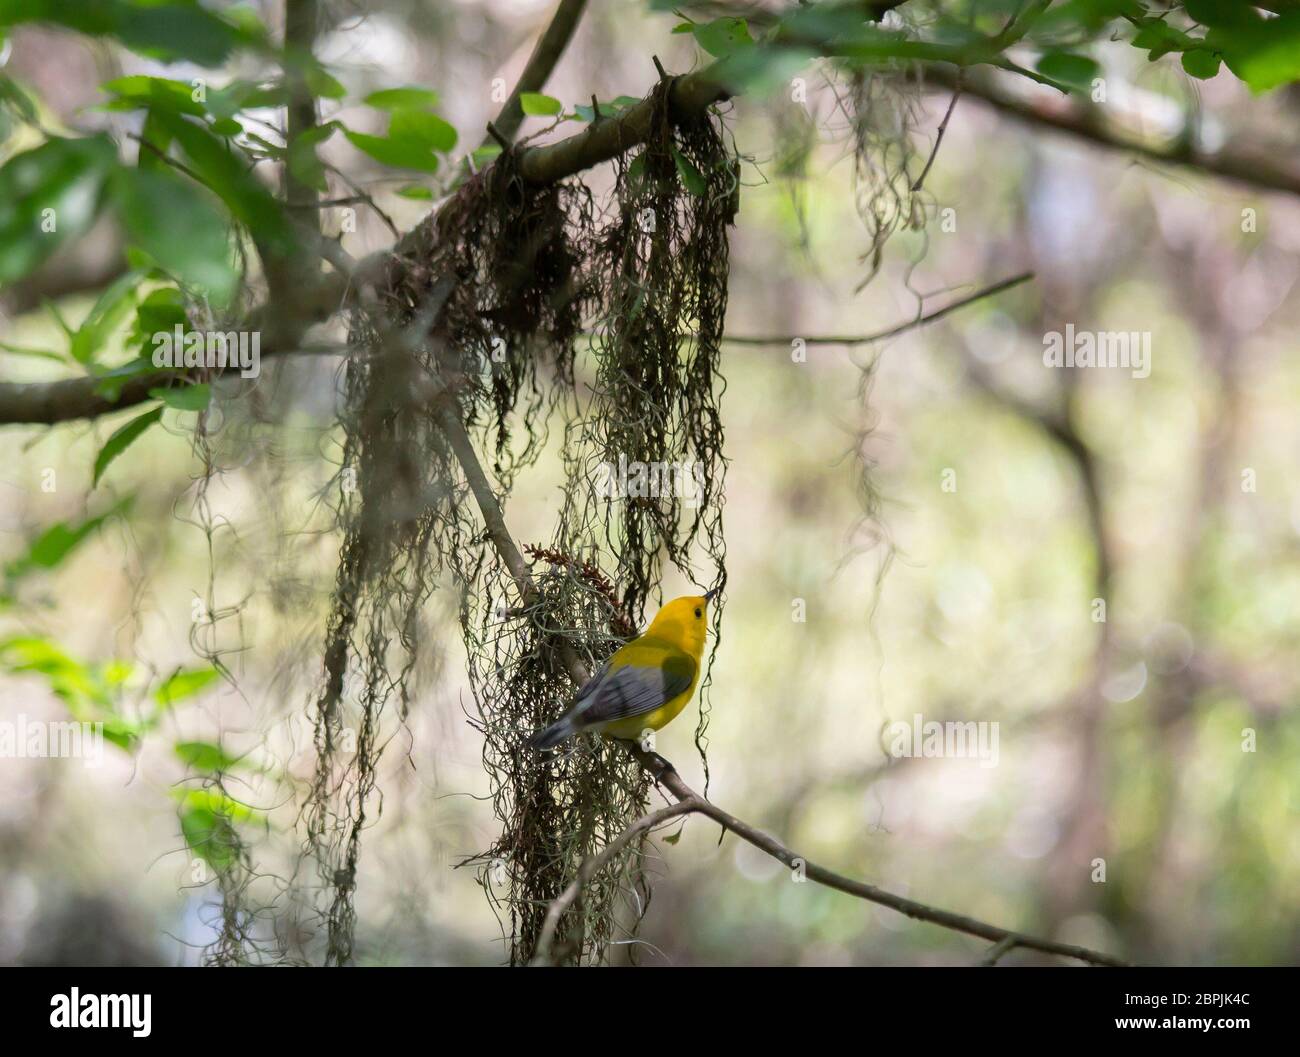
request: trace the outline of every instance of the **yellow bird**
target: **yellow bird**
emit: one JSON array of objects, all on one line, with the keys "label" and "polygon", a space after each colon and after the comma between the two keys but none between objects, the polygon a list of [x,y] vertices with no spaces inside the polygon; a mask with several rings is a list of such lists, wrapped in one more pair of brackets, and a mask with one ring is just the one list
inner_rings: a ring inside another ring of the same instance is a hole
[{"label": "yellow bird", "polygon": [[718,588],[703,595],[676,598],[662,607],[645,633],[618,649],[579,691],[572,705],[558,721],[532,735],[527,744],[539,750],[550,749],[578,732],[593,731],[609,737],[637,740],[646,729],[658,730],[675,718],[689,702],[699,681],[707,628],[707,609]]}]

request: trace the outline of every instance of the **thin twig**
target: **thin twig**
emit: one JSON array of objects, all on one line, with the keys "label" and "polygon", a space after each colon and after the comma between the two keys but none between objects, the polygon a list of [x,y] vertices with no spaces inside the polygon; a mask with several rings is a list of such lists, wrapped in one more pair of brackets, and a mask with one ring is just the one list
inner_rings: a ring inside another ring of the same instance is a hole
[{"label": "thin twig", "polygon": [[1015,936],[1008,936],[1001,940],[991,947],[979,963],[980,966],[996,966],[1000,959],[1020,944]]},{"label": "thin twig", "polygon": [[578,899],[582,890],[613,858],[642,833],[650,831],[669,819],[698,810],[698,805],[690,800],[683,800],[666,806],[639,818],[612,840],[598,853],[584,860],[574,878],[560,895],[550,904],[537,943],[533,964],[554,964],[552,948],[557,927],[562,916]]},{"label": "thin twig", "polygon": [[895,910],[909,917],[996,942],[1012,940],[1014,945],[1100,965],[1120,967],[1128,964],[1110,955],[1076,945],[1066,944],[1006,929],[909,899],[835,873],[809,860],[788,848],[774,838],[724,811],[692,790],[681,778],[671,763],[657,754],[645,752],[632,742],[623,742],[625,746],[679,803],[690,802],[696,812],[703,814],[792,869],[801,867],[807,879],[837,890]]},{"label": "thin twig", "polygon": [[733,344],[760,346],[773,345],[788,345],[797,340],[801,340],[807,345],[831,345],[854,346],[881,341],[920,327],[943,318],[956,311],[986,298],[996,295],[1033,279],[1034,272],[1025,272],[985,287],[929,313],[871,334],[851,336],[813,336],[791,335],[743,336],[725,335],[723,340]]},{"label": "thin twig", "polygon": [[189,177],[208,190],[216,193],[206,179],[194,170],[141,136],[132,132],[128,132],[127,136],[138,143],[142,149],[146,149],[164,163]]},{"label": "thin twig", "polygon": [[957,83],[944,116],[938,128],[935,141],[927,161],[921,173],[910,189],[914,193],[920,191],[936,158],[950,120],[961,92],[961,70],[959,69],[957,76]]}]

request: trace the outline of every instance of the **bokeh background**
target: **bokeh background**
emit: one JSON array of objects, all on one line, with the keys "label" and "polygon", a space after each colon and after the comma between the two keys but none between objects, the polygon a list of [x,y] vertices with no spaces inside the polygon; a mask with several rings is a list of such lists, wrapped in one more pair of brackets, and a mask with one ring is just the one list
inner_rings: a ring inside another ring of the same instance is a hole
[{"label": "bokeh background", "polygon": [[[804,103],[785,88],[734,104],[727,121],[748,164],[732,253],[729,333],[786,340],[725,348],[727,603],[708,701],[710,798],[828,867],[937,906],[1149,962],[1206,964],[1290,964],[1300,959],[1300,665],[1300,359],[1300,205],[1293,197],[1167,168],[1018,123],[973,97],[959,99],[926,184],[929,223],[891,238],[879,273],[863,287],[870,244],[837,86],[809,67]],[[294,821],[313,758],[305,714],[319,678],[322,631],[338,544],[322,494],[338,465],[335,356],[269,359],[257,385],[223,402],[217,473],[203,492],[186,413],[173,411],[91,489],[94,452],[129,415],[51,428],[6,427],[0,434],[0,560],[18,561],[40,531],[130,504],[54,568],[20,577],[0,612],[0,633],[49,643],[127,723],[154,714],[159,681],[217,651],[236,679],[214,681],[161,714],[131,753],[109,744],[100,768],[75,760],[0,760],[0,963],[198,963],[212,936],[212,895],[178,822],[191,771],[176,744],[217,743],[241,764],[268,928],[293,919]],[[474,871],[455,867],[494,836],[450,583],[430,603],[425,632],[438,654],[407,724],[395,723],[381,769],[382,811],[363,841],[356,936],[362,964],[499,964],[506,950]],[[972,964],[985,945],[807,883],[703,819],[691,819],[648,863],[657,880],[635,953],[646,964]],[[354,94],[403,83],[433,86],[468,145],[494,112],[493,78],[512,84],[552,6],[528,0],[343,4],[318,51]],[[1254,98],[1227,73],[1201,83],[1122,46],[1099,52],[1119,115],[1148,134],[1176,136],[1188,112],[1207,143],[1233,133],[1297,156],[1295,94]],[[652,49],[672,72],[700,62],[672,13],[620,2],[592,6],[547,91],[569,104],[647,91]],[[129,116],[96,110],[98,82],[117,73],[160,72],[140,58],[30,27],[11,35],[6,69],[41,97],[54,127],[129,129]],[[74,276],[111,273],[116,234],[108,227],[46,269],[43,288],[4,292],[3,342],[32,349],[62,340],[44,296],[75,326],[95,299]],[[968,759],[890,759],[881,730],[915,716],[999,724],[999,765]],[[1080,330],[1149,332],[1152,372],[1045,370],[1042,335],[1070,323]],[[506,516],[521,543],[549,539],[560,472],[553,449],[517,482]],[[1034,280],[884,343],[811,345],[800,363],[788,338],[867,335],[1025,270]],[[61,719],[70,707],[45,673],[7,671],[0,678],[0,718]],[[345,145],[331,143],[324,155],[370,189],[403,231],[425,213]],[[937,91],[900,96],[923,161],[951,95]],[[692,707],[657,743],[693,786],[702,785]],[[364,209],[343,244],[357,257],[389,243],[386,227]],[[0,352],[6,381],[56,377],[49,363]],[[690,588],[681,576],[665,584],[665,598]]]}]

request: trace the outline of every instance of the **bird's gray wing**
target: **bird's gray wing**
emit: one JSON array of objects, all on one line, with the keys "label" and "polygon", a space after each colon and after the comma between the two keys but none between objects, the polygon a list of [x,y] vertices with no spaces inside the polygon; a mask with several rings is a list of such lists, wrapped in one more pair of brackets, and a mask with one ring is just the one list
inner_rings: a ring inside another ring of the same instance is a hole
[{"label": "bird's gray wing", "polygon": [[575,711],[599,686],[607,674],[612,657],[605,660],[597,671],[580,688],[569,707],[569,711]]},{"label": "bird's gray wing", "polygon": [[659,665],[625,666],[611,672],[604,670],[589,693],[585,687],[574,716],[582,726],[606,723],[649,713],[690,688],[696,673],[696,663],[688,654],[665,650]]}]

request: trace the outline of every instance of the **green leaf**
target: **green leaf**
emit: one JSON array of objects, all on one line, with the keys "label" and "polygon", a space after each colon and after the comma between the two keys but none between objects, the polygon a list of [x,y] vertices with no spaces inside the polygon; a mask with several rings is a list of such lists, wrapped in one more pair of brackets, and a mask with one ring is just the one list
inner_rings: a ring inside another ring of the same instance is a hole
[{"label": "green leaf", "polygon": [[200,789],[176,790],[172,794],[179,800],[184,810],[207,810],[216,815],[238,822],[257,821],[265,818],[264,812],[238,801],[216,789],[204,788]]},{"label": "green leaf", "polygon": [[1037,63],[1037,70],[1046,77],[1068,86],[1077,87],[1087,87],[1100,72],[1100,68],[1097,62],[1088,56],[1061,51],[1052,51],[1042,56]]},{"label": "green leaf", "polygon": [[[614,117],[642,101],[638,98],[627,96],[620,96],[611,101],[598,103],[600,116],[604,118]],[[589,122],[595,119],[595,108],[591,105],[578,104],[575,108],[575,113],[580,120]]]},{"label": "green leaf", "polygon": [[112,183],[115,203],[130,242],[146,252],[163,269],[181,282],[201,288],[215,303],[228,304],[238,288],[239,278],[231,253],[226,221],[207,192],[193,183],[169,172],[132,169],[121,169]]},{"label": "green leaf", "polygon": [[240,759],[230,756],[219,745],[202,741],[190,741],[174,744],[174,751],[177,757],[188,766],[196,770],[210,774],[232,770],[241,765]]},{"label": "green leaf", "polygon": [[792,78],[816,56],[811,50],[792,47],[776,49],[754,47],[740,49],[714,64],[720,82],[730,85],[734,91],[762,98],[774,92],[786,90]]},{"label": "green leaf", "polygon": [[1266,20],[1261,18],[1231,27],[1216,27],[1206,34],[1207,45],[1220,52],[1226,65],[1257,94],[1300,80],[1300,8]]},{"label": "green leaf", "polygon": [[103,522],[103,517],[88,520],[73,529],[63,522],[59,522],[52,526],[33,543],[24,564],[48,569],[56,566]]},{"label": "green leaf", "polygon": [[1170,26],[1162,20],[1153,18],[1141,20],[1139,30],[1132,41],[1132,46],[1149,52],[1148,59],[1153,61],[1170,52],[1181,52],[1199,43],[1182,31]]},{"label": "green leaf", "polygon": [[371,93],[362,100],[365,104],[377,109],[385,110],[426,108],[431,109],[438,105],[439,98],[436,92],[419,87],[402,87],[381,90]]},{"label": "green leaf", "polygon": [[207,107],[210,114],[216,118],[230,118],[244,110],[262,108],[276,108],[286,105],[289,96],[283,80],[264,83],[244,80],[235,80],[221,88],[209,89]]},{"label": "green leaf", "polygon": [[287,155],[287,161],[291,174],[301,183],[321,191],[327,190],[327,182],[325,170],[316,153],[316,147],[332,136],[335,130],[341,126],[335,121],[304,131],[290,143]]},{"label": "green leaf", "polygon": [[192,0],[92,0],[0,0],[0,25],[37,21],[58,24],[90,36],[115,38],[134,51],[166,61],[185,60],[212,67],[223,65],[237,47],[263,45],[265,34],[257,24],[246,21],[238,24],[226,20]]},{"label": "green leaf", "polygon": [[243,131],[243,127],[240,122],[232,118],[223,118],[213,122],[211,126],[213,132],[223,137],[228,137],[240,135]]},{"label": "green leaf", "polygon": [[[1077,39],[1082,35],[1094,36],[1109,28],[1111,23],[1120,19],[1140,19],[1146,14],[1141,0],[1057,0],[1034,21],[1031,34]],[[1021,7],[1018,0],[1016,4],[1007,6],[1003,13],[1009,17]]]},{"label": "green leaf", "polygon": [[73,359],[84,365],[92,365],[97,355],[128,314],[135,306],[135,294],[142,275],[133,269],[114,280],[100,295],[86,318],[71,337],[70,352]]},{"label": "green leaf", "polygon": [[149,390],[150,397],[164,402],[167,406],[178,410],[196,412],[203,411],[209,406],[211,399],[211,388],[209,384],[203,383],[166,388],[154,388]]},{"label": "green leaf", "polygon": [[318,64],[313,63],[307,67],[304,73],[304,79],[308,87],[314,95],[324,98],[339,99],[346,97],[346,87]]},{"label": "green leaf", "polygon": [[677,170],[684,186],[690,194],[696,197],[704,197],[707,192],[707,184],[705,178],[699,171],[680,151],[677,147],[673,145],[672,152]]},{"label": "green leaf", "polygon": [[1185,0],[1184,5],[1187,15],[1197,22],[1208,27],[1239,26],[1251,25],[1259,20],[1248,4],[1244,4],[1239,0]]},{"label": "green leaf", "polygon": [[66,241],[82,235],[96,219],[101,203],[104,180],[116,163],[116,151],[107,139],[99,136],[80,139],[53,139],[35,149],[12,156],[0,169],[0,282],[11,282],[29,273]]},{"label": "green leaf", "polygon": [[95,393],[110,400],[116,400],[124,384],[131,379],[144,375],[166,373],[165,369],[154,367],[151,356],[142,355],[133,360],[108,370],[101,371],[95,375],[96,382]]},{"label": "green leaf", "polygon": [[220,677],[216,669],[209,667],[196,669],[182,669],[177,671],[155,690],[153,696],[161,708],[169,708],[177,702],[196,695],[205,689]]},{"label": "green leaf", "polygon": [[393,140],[345,130],[345,136],[353,146],[382,164],[390,167],[411,169],[433,173],[437,171],[439,160],[427,147],[410,140]]},{"label": "green leaf", "polygon": [[397,190],[395,193],[406,198],[416,200],[432,200],[433,194],[429,188],[419,185],[408,185]]},{"label": "green leaf", "polygon": [[250,150],[250,154],[258,156],[282,160],[287,159],[287,150],[255,133],[249,133],[247,138],[261,150]]},{"label": "green leaf", "polygon": [[183,810],[180,818],[182,833],[188,847],[218,872],[223,872],[234,864],[237,858],[238,840],[230,820],[206,807],[190,807]]},{"label": "green leaf", "polygon": [[753,42],[744,19],[733,17],[722,17],[708,23],[694,25],[691,30],[700,47],[715,58],[724,58],[740,49],[752,46]]},{"label": "green leaf", "polygon": [[145,726],[122,716],[115,715],[106,717],[99,721],[103,723],[103,735],[106,740],[129,752],[133,751],[142,739],[143,734],[147,731]]},{"label": "green leaf", "polygon": [[137,310],[135,323],[128,341],[131,345],[152,347],[153,335],[165,332],[174,332],[177,325],[187,328],[189,322],[180,291],[174,287],[167,287],[152,292],[143,299]]},{"label": "green leaf", "polygon": [[454,149],[457,139],[457,133],[454,127],[437,115],[419,110],[403,108],[394,110],[391,114],[388,133],[389,139],[393,141],[407,141],[436,152],[447,153]]},{"label": "green leaf", "polygon": [[84,667],[73,659],[57,645],[45,639],[33,636],[14,636],[0,642],[0,655],[10,672],[35,672],[48,676],[68,676],[85,673]]},{"label": "green leaf", "polygon": [[0,100],[13,109],[25,123],[35,124],[39,118],[36,106],[28,92],[11,77],[7,76],[0,76]]},{"label": "green leaf", "polygon": [[193,98],[194,90],[191,84],[179,80],[141,75],[133,75],[112,80],[102,85],[101,90],[112,93],[117,97],[117,102],[108,104],[110,109],[157,109],[171,112],[203,116],[207,113],[204,105]]},{"label": "green leaf", "polygon": [[[237,147],[216,137],[207,127],[181,115],[160,114],[159,119],[169,131],[205,184],[223,200],[235,217],[249,229],[260,245],[287,252],[295,245],[291,227],[280,204],[250,170],[249,157]],[[205,243],[205,257],[209,258],[210,245]],[[202,227],[210,227],[205,219],[201,221]],[[220,279],[213,268],[213,278]]]},{"label": "green leaf", "polygon": [[129,507],[129,499],[116,504],[104,513],[73,524],[61,521],[50,526],[33,541],[25,555],[7,564],[5,570],[7,579],[14,580],[36,569],[53,569],[63,562],[70,554],[112,517],[119,515]]},{"label": "green leaf", "polygon": [[525,115],[542,117],[559,115],[562,111],[564,106],[559,100],[544,94],[532,92],[521,92],[519,98],[520,106]]},{"label": "green leaf", "polygon": [[16,636],[0,642],[0,660],[12,674],[32,672],[43,676],[56,696],[65,704],[73,718],[79,721],[89,721],[94,717],[103,718],[103,713],[112,709],[114,689],[122,680],[105,678],[106,673],[115,677],[121,666],[114,664],[103,670],[85,665],[71,657],[57,645],[45,639],[31,636]]},{"label": "green leaf", "polygon": [[138,6],[121,3],[110,5],[119,9],[120,17],[116,34],[127,47],[144,54],[168,60],[187,59],[203,66],[222,66],[241,43],[251,43],[249,37],[197,4],[180,3],[167,5],[142,4]]},{"label": "green leaf", "polygon": [[173,139],[171,131],[152,108],[147,112],[141,132],[141,142],[137,158],[137,166],[141,169],[148,169],[158,171],[168,171],[169,167],[166,160],[166,156]]},{"label": "green leaf", "polygon": [[112,434],[98,453],[95,460],[92,487],[96,486],[110,464],[151,426],[160,420],[163,408],[159,407],[131,420]]},{"label": "green leaf", "polygon": [[1210,79],[1217,75],[1221,64],[1221,58],[1217,53],[1203,49],[1185,51],[1181,57],[1181,63],[1184,69],[1190,76],[1200,79]]}]

